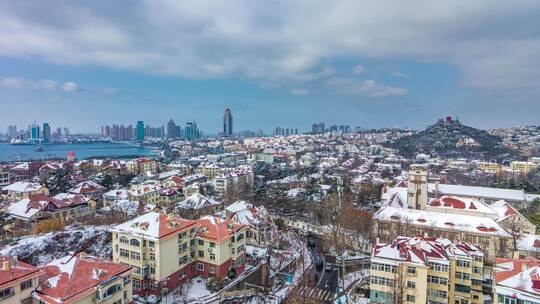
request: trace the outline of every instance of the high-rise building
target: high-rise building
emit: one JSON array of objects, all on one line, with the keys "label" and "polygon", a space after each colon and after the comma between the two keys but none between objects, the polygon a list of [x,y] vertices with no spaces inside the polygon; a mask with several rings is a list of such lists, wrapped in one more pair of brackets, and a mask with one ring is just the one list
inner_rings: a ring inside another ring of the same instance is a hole
[{"label": "high-rise building", "polygon": [[34,122],[30,127],[30,140],[34,142],[40,141],[40,129],[39,125]]},{"label": "high-rise building", "polygon": [[51,129],[49,123],[43,123],[43,131],[42,129],[43,135],[43,142],[46,143],[50,143],[51,141],[52,136],[51,133]]},{"label": "high-rise building", "polygon": [[18,134],[17,131],[17,126],[15,125],[9,125],[7,128],[7,136],[10,138],[16,138]]},{"label": "high-rise building", "polygon": [[64,128],[64,136],[69,136],[70,132],[69,133],[69,128]]},{"label": "high-rise building", "polygon": [[316,124],[312,124],[312,134],[318,134],[319,132],[318,124],[314,123]]},{"label": "high-rise building", "polygon": [[184,132],[184,138],[189,141],[194,140],[199,138],[200,134],[200,133],[197,127],[196,122],[192,121],[194,122],[187,122],[186,125]]},{"label": "high-rise building", "polygon": [[145,129],[144,122],[142,121],[137,121],[136,130],[136,140],[139,141],[143,141],[145,136]]},{"label": "high-rise building", "polygon": [[232,111],[228,108],[226,108],[225,111],[223,119],[223,134],[226,136],[232,136],[233,132],[233,118]]},{"label": "high-rise building", "polygon": [[167,138],[178,138],[180,134],[178,133],[177,132],[177,127],[173,119],[172,118],[168,121],[167,126]]},{"label": "high-rise building", "polygon": [[322,122],[318,124],[319,133],[325,133],[326,131],[325,127],[325,123]]}]

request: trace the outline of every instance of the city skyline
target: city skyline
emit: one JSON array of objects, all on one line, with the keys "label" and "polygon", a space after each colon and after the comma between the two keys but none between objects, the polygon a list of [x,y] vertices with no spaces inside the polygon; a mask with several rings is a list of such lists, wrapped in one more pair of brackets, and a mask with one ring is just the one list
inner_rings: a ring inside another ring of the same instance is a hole
[{"label": "city skyline", "polygon": [[[540,105],[537,101],[539,71],[530,67],[537,66],[540,55],[537,14],[540,4],[535,2],[501,3],[478,2],[472,6],[459,1],[440,5],[420,3],[425,11],[420,14],[413,3],[374,6],[368,2],[312,3],[297,2],[247,3],[239,10],[232,10],[226,2],[176,4],[172,1],[159,4],[145,2],[102,4],[90,2],[53,2],[54,11],[46,17],[40,4],[0,2],[0,15],[5,25],[0,30],[0,87],[1,105],[13,112],[1,122],[0,128],[35,120],[47,121],[53,125],[68,125],[76,133],[95,133],[101,125],[113,121],[130,125],[140,119],[151,125],[162,125],[170,118],[183,122],[197,121],[199,128],[210,134],[220,132],[222,111],[228,107],[235,110],[235,130],[262,129],[269,134],[277,125],[309,130],[313,121],[367,127],[396,127],[423,128],[439,117],[458,116],[470,125],[482,128],[537,124]],[[322,20],[307,28],[303,25],[314,19]],[[118,17],[114,12],[125,12]],[[125,16],[138,16],[137,20]]]}]

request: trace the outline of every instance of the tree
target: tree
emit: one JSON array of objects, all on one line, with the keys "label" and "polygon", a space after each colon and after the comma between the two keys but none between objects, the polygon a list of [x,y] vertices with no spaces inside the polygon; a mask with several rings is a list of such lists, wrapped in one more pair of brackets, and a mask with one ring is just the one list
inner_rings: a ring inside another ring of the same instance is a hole
[{"label": "tree", "polygon": [[49,185],[49,191],[51,195],[55,195],[59,193],[63,193],[67,191],[69,188],[69,177],[67,172],[63,169],[58,169],[54,174],[51,181]]},{"label": "tree", "polygon": [[113,185],[113,181],[111,175],[107,174],[106,173],[100,182],[101,185],[107,189],[111,189]]}]

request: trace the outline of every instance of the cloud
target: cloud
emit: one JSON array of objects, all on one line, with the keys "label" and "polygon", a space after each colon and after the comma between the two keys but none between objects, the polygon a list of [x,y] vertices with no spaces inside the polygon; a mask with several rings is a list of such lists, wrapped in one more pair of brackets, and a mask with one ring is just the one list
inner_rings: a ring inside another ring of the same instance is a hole
[{"label": "cloud", "polygon": [[72,82],[66,82],[62,84],[61,89],[66,92],[71,92],[78,91],[80,89],[78,85],[76,83]]},{"label": "cloud", "polygon": [[92,1],[50,1],[50,6],[57,8],[44,14],[41,6],[21,1],[0,1],[0,56],[25,58],[34,57],[57,63],[76,65],[92,65],[157,74],[177,75],[190,78],[231,78],[246,79],[254,82],[283,84],[316,81],[328,76],[330,70],[320,71],[331,59],[348,58],[382,61],[401,60],[442,63],[458,69],[463,85],[489,90],[536,89],[540,84],[540,69],[530,68],[540,66],[540,18],[537,18],[540,7],[539,1],[494,2],[488,0],[436,2],[414,1],[373,3],[369,1],[348,0],[336,2],[288,1],[284,0],[256,2],[245,0],[232,7],[229,1],[141,1],[132,1],[127,5],[121,1],[103,3]]},{"label": "cloud", "polygon": [[298,95],[302,96],[304,95],[308,95],[310,94],[310,90],[309,89],[301,88],[296,88],[289,91],[294,95]]},{"label": "cloud", "polygon": [[13,76],[0,79],[0,86],[8,89],[25,90],[55,91],[61,90],[67,92],[71,92],[76,91],[80,89],[76,83],[72,82],[66,82],[61,85],[56,81],[48,79],[42,80],[31,80],[16,76]]},{"label": "cloud", "polygon": [[357,66],[353,67],[353,74],[358,75],[365,73],[367,70],[364,66],[360,65],[355,65]]},{"label": "cloud", "polygon": [[118,91],[118,89],[111,87],[106,87],[108,88],[103,88],[97,91],[99,92],[99,93],[107,95],[112,95],[117,93]]},{"label": "cloud", "polygon": [[335,78],[328,81],[327,85],[333,89],[336,93],[346,95],[359,95],[367,97],[399,97],[408,95],[408,91],[404,88],[397,87],[381,84],[376,81],[371,79],[365,80],[359,80],[351,78]]}]

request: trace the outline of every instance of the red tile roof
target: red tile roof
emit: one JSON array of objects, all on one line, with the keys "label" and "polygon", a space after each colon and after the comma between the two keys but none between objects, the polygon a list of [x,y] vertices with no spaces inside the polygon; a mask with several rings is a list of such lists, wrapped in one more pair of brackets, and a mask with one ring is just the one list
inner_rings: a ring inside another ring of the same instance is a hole
[{"label": "red tile roof", "polygon": [[[38,268],[26,263],[21,262],[12,257],[8,256],[4,256],[0,255],[0,289],[1,289],[18,284],[18,283],[29,279],[34,278],[42,274]],[[5,263],[7,263],[7,270],[3,269]]]},{"label": "red tile roof", "polygon": [[42,276],[39,287],[34,294],[37,298],[46,301],[53,301],[57,303],[72,303],[94,293],[98,285],[116,276],[124,276],[130,274],[133,270],[130,265],[116,263],[100,258],[89,256],[83,256],[77,254],[72,256],[68,256],[52,262],[41,268],[45,274]]}]

